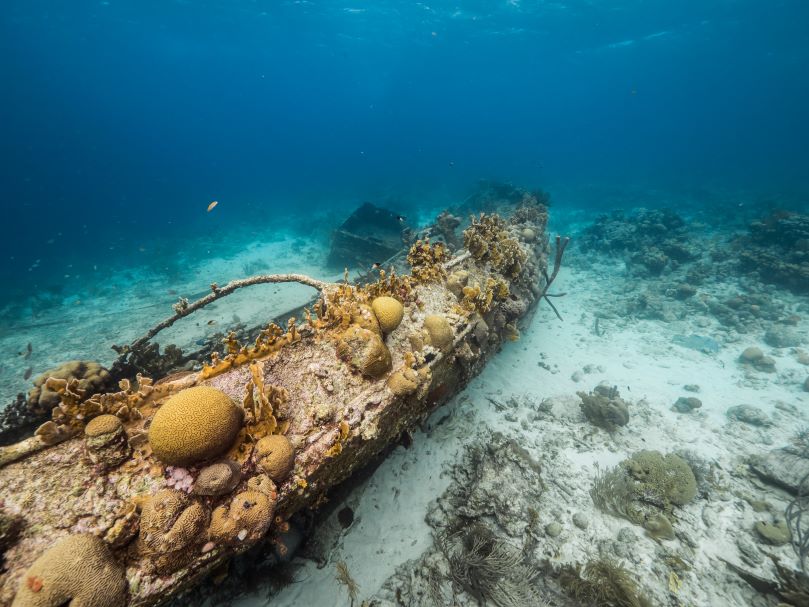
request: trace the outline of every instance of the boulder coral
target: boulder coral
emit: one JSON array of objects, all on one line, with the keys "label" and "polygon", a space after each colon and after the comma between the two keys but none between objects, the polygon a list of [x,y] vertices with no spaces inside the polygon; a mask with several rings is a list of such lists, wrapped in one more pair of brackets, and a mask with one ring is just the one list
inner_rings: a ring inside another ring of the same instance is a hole
[{"label": "boulder coral", "polygon": [[273,519],[275,503],[267,494],[256,491],[245,491],[234,496],[229,505],[222,505],[214,510],[209,531],[211,541],[227,544],[232,544],[240,542],[251,543],[260,539],[267,531]]},{"label": "boulder coral", "polygon": [[289,440],[285,436],[279,435],[270,435],[259,440],[256,445],[255,453],[258,466],[266,472],[270,479],[277,483],[283,482],[289,475],[293,467],[294,461],[294,450]]},{"label": "boulder coral", "polygon": [[369,330],[353,325],[340,335],[337,344],[338,355],[356,370],[369,377],[378,377],[389,371],[392,365],[391,355],[380,336]]},{"label": "boulder coral", "polygon": [[402,320],[404,315],[404,308],[402,303],[393,297],[386,296],[382,296],[374,299],[370,305],[378,321],[382,332],[387,335],[398,327]]},{"label": "boulder coral", "polygon": [[193,486],[192,493],[199,495],[215,496],[229,493],[237,486],[241,479],[241,473],[239,464],[230,460],[226,460],[206,467],[202,469]]},{"label": "boulder coral", "polygon": [[37,376],[34,380],[34,387],[29,391],[27,399],[29,408],[33,411],[40,414],[48,413],[61,402],[60,394],[45,385],[50,377],[67,380],[76,379],[79,387],[87,396],[113,389],[114,383],[107,369],[95,361],[72,360],[64,363]]},{"label": "boulder coral", "polygon": [[118,607],[126,603],[127,587],[123,565],[116,562],[108,546],[100,539],[87,533],[68,536],[58,541],[35,561],[25,573],[13,602],[12,607],[62,607],[66,605],[77,607]]},{"label": "boulder coral", "polygon": [[191,499],[185,492],[172,489],[163,489],[147,499],[142,508],[138,546],[139,552],[151,556],[155,569],[162,572],[175,571],[184,565],[192,554],[192,550],[204,537],[204,531],[208,522],[208,512],[201,504]]},{"label": "boulder coral", "polygon": [[351,322],[378,335],[382,336],[383,330],[380,326],[377,315],[370,305],[364,304],[358,304],[355,311],[351,316]]},{"label": "boulder coral", "polygon": [[241,428],[244,413],[224,392],[208,386],[198,386],[183,390],[167,400],[155,414],[148,432],[150,445],[155,456],[166,465],[187,466],[222,455],[232,446]]},{"label": "boulder coral", "polygon": [[429,344],[442,351],[446,351],[452,346],[454,338],[452,329],[445,317],[438,315],[429,315],[424,320],[423,326],[429,337]]}]

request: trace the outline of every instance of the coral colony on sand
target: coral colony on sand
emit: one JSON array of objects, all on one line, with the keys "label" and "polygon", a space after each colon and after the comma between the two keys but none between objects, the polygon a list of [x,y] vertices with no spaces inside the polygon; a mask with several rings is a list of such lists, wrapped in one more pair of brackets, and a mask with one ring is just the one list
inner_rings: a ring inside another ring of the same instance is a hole
[{"label": "coral colony on sand", "polygon": [[[284,327],[270,323],[252,343],[241,343],[234,332],[226,336],[223,352],[213,352],[201,370],[153,380],[140,374],[110,390],[106,369],[77,361],[38,379],[30,400],[52,416],[28,439],[0,448],[0,488],[3,523],[9,531],[4,537],[5,568],[0,575],[0,603],[23,607],[154,605],[186,589],[236,555],[265,540],[286,551],[282,536],[289,531],[288,519],[303,507],[317,507],[326,492],[454,394],[477,373],[506,337],[517,338],[517,324],[547,292],[546,207],[529,200],[510,218],[491,213],[473,219],[454,258],[446,244],[426,237],[413,243],[408,252],[409,276],[381,270],[377,280],[361,285],[322,282],[300,275],[264,276],[212,287],[210,294],[198,302],[179,301],[173,316],[123,352],[135,351],[166,326],[236,289],[263,282],[300,281],[320,293],[301,323],[291,317]],[[676,504],[682,494],[665,482],[661,489],[661,512]],[[346,568],[340,577],[354,599],[357,591]],[[653,475],[645,484],[664,482]]]}]

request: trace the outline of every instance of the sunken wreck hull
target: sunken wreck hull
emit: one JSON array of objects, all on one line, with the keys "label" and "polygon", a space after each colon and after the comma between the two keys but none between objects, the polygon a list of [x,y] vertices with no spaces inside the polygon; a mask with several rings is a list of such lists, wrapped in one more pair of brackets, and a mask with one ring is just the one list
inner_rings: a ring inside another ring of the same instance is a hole
[{"label": "sunken wreck hull", "polygon": [[[262,542],[274,542],[282,549],[286,520],[302,508],[316,508],[328,492],[458,392],[508,340],[518,338],[518,324],[530,316],[546,289],[548,245],[545,208],[539,207],[523,217],[470,228],[464,236],[468,246],[450,260],[435,254],[434,245],[418,243],[411,250],[412,277],[382,276],[378,283],[361,287],[334,283],[321,289],[322,307],[306,323],[276,332],[252,349],[231,344],[229,354],[198,371],[154,384],[142,377],[137,385],[123,381],[120,392],[103,397],[93,413],[116,413],[123,430],[117,443],[112,431],[99,438],[83,422],[65,418],[65,411],[82,406],[69,398],[47,431],[0,450],[0,508],[9,529],[0,581],[0,606],[60,605],[80,595],[87,605],[124,604],[135,607],[159,605],[198,583],[232,557]],[[150,443],[150,426],[167,399],[199,385],[217,389],[244,411],[244,425],[226,454],[173,468],[157,457]],[[58,541],[84,533],[103,540],[110,575],[124,578],[122,594],[95,597],[85,582],[60,573],[53,581],[42,564]],[[260,457],[261,435],[284,435],[294,452],[293,466],[279,477]],[[379,296],[396,296],[404,305],[400,323],[388,332],[374,330],[370,303]],[[239,471],[227,490],[199,492],[203,469],[225,459]],[[352,339],[364,330],[377,334],[387,353],[380,364]]]}]

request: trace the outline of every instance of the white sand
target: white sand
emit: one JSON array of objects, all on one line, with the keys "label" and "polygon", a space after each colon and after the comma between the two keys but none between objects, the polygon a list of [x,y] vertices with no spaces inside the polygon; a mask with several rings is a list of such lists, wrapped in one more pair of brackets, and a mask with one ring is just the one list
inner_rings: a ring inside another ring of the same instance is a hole
[{"label": "white sand", "polygon": [[[557,562],[583,562],[597,555],[599,540],[615,539],[619,529],[633,525],[595,510],[588,492],[598,464],[603,470],[640,449],[689,450],[718,465],[719,482],[753,495],[759,490],[741,475],[743,456],[787,443],[802,419],[774,408],[780,400],[805,410],[809,397],[792,381],[778,380],[808,373],[786,351],[778,352],[778,375],[756,374],[753,382],[736,359],[746,345],[759,345],[767,352],[773,351],[752,336],[739,343],[727,345],[716,355],[708,355],[672,344],[672,335],[696,333],[720,338],[725,334],[716,323],[697,328],[686,322],[625,321],[601,322],[605,334],[598,338],[593,331],[594,316],[615,287],[615,268],[593,268],[587,271],[564,268],[556,287],[570,294],[556,302],[566,321],[559,322],[544,302],[520,341],[508,344],[462,394],[433,415],[424,432],[417,432],[411,449],[397,448],[366,483],[355,490],[345,502],[355,509],[355,523],[343,533],[322,570],[309,560],[297,573],[298,582],[282,590],[271,604],[278,606],[348,606],[347,592],[335,580],[335,563],[344,560],[360,588],[359,599],[371,597],[402,562],[419,557],[433,541],[424,519],[429,505],[450,483],[442,470],[458,460],[460,449],[484,428],[520,437],[521,442],[541,464],[548,489],[539,506],[541,525],[557,519],[565,529],[549,554]],[[767,518],[730,493],[698,500],[683,509],[676,524],[678,539],[664,543],[672,551],[694,544],[693,571],[683,576],[679,597],[685,605],[737,605],[747,603],[751,592],[714,557],[719,555],[741,565],[734,539],[740,534],[751,534],[753,522]],[[585,422],[580,414],[576,390],[589,391],[602,380],[618,387],[623,397],[633,403],[629,425],[611,436]],[[633,527],[640,538],[630,568],[653,594],[666,596],[669,579],[656,556],[658,544],[643,535],[643,528]],[[727,420],[726,408],[743,403],[757,405],[773,416],[776,425],[762,430]],[[677,397],[693,395],[683,390],[685,384],[699,384],[703,408],[687,415],[669,410]],[[554,415],[549,421],[531,421],[537,401],[551,399]],[[571,515],[584,511],[591,523],[585,532],[572,525]],[[520,404],[516,408],[498,412],[488,398],[504,403],[513,395]],[[768,548],[789,563],[795,559],[790,547]],[[246,598],[236,603],[244,607],[262,605],[263,599]],[[778,495],[766,497],[781,509]],[[578,383],[570,378],[579,370],[583,378]],[[537,366],[539,360],[551,366],[551,372]],[[449,414],[449,420],[435,427],[436,422]],[[768,564],[758,573],[768,575]]]}]

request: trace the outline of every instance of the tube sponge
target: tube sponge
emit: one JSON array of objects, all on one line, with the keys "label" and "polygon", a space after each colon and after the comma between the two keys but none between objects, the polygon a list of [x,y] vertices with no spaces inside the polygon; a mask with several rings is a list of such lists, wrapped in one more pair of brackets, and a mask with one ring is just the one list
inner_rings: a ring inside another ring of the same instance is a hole
[{"label": "tube sponge", "polygon": [[68,535],[58,541],[34,562],[24,575],[19,589],[12,603],[12,607],[59,607],[66,605],[101,607],[117,607],[126,604],[126,582],[123,566],[116,562],[107,545],[100,538],[87,534]]},{"label": "tube sponge", "polygon": [[395,298],[387,296],[382,296],[374,299],[371,304],[372,309],[378,321],[382,332],[387,335],[398,327],[403,318],[404,312],[403,304]]},{"label": "tube sponge", "polygon": [[148,432],[153,454],[162,462],[169,465],[186,466],[217,457],[227,451],[233,444],[241,428],[243,417],[242,410],[224,392],[208,386],[198,386],[183,390],[168,399],[155,414]]}]

